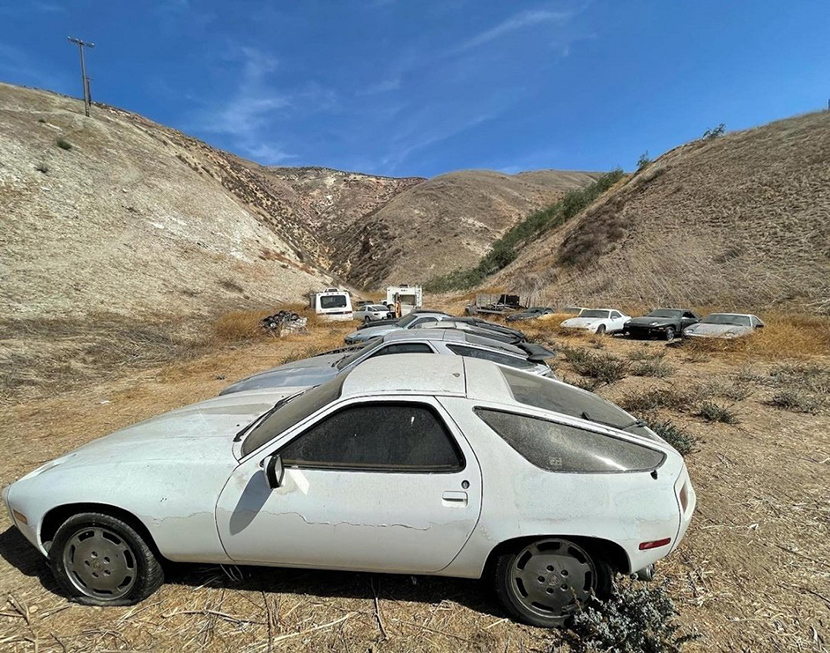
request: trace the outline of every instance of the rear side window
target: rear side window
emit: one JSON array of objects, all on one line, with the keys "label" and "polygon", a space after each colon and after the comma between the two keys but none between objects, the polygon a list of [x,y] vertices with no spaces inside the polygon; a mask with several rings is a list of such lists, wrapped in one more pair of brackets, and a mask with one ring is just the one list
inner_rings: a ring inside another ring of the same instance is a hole
[{"label": "rear side window", "polygon": [[429,406],[412,403],[383,403],[350,406],[339,411],[312,427],[281,450],[280,454],[284,465],[310,468],[339,469],[362,471],[414,472],[447,472],[464,468],[463,457],[449,431],[435,411]]},{"label": "rear side window", "polygon": [[450,344],[446,346],[455,354],[465,356],[487,360],[500,364],[520,369],[531,369],[536,367],[536,364],[522,358],[514,357],[489,350],[480,349],[461,345]]},{"label": "rear side window", "polygon": [[391,344],[384,347],[369,357],[371,358],[384,355],[406,353],[434,353],[429,345],[422,343],[400,343],[396,344]]},{"label": "rear side window", "polygon": [[474,411],[484,422],[522,456],[535,466],[548,471],[566,473],[610,473],[649,471],[659,466],[665,458],[664,454],[642,446],[597,433],[537,418],[489,409],[478,408]]}]

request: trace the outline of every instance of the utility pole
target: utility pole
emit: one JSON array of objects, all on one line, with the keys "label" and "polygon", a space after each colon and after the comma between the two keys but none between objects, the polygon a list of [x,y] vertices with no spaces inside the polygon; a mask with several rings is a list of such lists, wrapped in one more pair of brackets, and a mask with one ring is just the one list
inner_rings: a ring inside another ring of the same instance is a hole
[{"label": "utility pole", "polygon": [[85,58],[84,47],[94,48],[95,47],[94,43],[89,43],[77,38],[72,37],[68,37],[69,41],[78,45],[79,47],[81,71],[82,77],[83,96],[84,102],[85,114],[88,118],[90,114],[91,95],[90,90],[89,79],[86,74],[85,65]]}]

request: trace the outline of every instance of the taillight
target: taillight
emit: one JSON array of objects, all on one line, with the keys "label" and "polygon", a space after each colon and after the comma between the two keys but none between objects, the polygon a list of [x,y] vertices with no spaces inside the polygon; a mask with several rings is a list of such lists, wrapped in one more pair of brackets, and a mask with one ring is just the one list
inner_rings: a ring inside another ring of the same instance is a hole
[{"label": "taillight", "polygon": [[663,538],[663,539],[652,541],[643,542],[639,544],[639,550],[647,550],[661,547],[670,544],[672,538]]},{"label": "taillight", "polygon": [[681,512],[685,514],[688,504],[688,494],[687,487],[688,489],[688,484],[684,482],[683,486],[679,494],[679,498],[682,510]]}]

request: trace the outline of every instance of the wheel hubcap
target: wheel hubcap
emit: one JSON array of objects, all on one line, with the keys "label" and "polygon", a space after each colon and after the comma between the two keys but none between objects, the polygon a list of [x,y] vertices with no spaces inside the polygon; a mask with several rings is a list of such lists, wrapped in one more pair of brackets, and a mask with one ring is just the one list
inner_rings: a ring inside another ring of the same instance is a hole
[{"label": "wheel hubcap", "polygon": [[575,611],[578,604],[587,600],[596,584],[596,570],[588,554],[581,547],[557,538],[534,543],[524,548],[516,558],[512,568],[510,581],[516,596],[528,610],[544,618],[563,619]]},{"label": "wheel hubcap", "polygon": [[64,550],[63,560],[66,571],[73,585],[82,593],[90,597],[116,599],[125,596],[132,588],[136,581],[137,571],[136,558],[129,544],[118,534],[104,527],[90,526],[78,530],[69,540]]}]

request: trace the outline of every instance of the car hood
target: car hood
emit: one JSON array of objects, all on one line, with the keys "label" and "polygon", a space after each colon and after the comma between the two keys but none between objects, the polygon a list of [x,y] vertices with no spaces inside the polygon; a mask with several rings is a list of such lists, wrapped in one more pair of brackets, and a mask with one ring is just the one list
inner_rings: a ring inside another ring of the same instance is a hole
[{"label": "car hood", "polygon": [[561,323],[561,326],[570,327],[588,327],[609,318],[586,318],[578,317],[576,318],[571,318],[566,320]]},{"label": "car hood", "polygon": [[128,427],[93,441],[33,471],[24,478],[30,478],[59,465],[65,470],[74,467],[96,466],[112,470],[122,464],[137,465],[171,462],[189,463],[196,459],[233,462],[233,438],[236,433],[274,405],[280,398],[296,393],[296,389],[284,389],[279,391],[241,393],[212,399],[178,409]]},{"label": "car hood", "polygon": [[676,325],[678,318],[641,316],[629,319],[627,324],[635,326],[655,326]]},{"label": "car hood", "polygon": [[698,323],[689,327],[684,330],[684,335],[689,335],[701,337],[724,338],[743,336],[751,333],[752,328],[748,326],[744,326],[724,324],[718,324]]},{"label": "car hood", "polygon": [[256,374],[234,383],[227,387],[221,392],[220,396],[246,391],[273,388],[296,387],[309,387],[318,385],[335,376],[339,371],[335,365],[340,360],[348,354],[342,352],[333,354],[327,354],[296,361],[268,370]]},{"label": "car hood", "polygon": [[362,328],[347,335],[346,338],[349,339],[359,338],[363,340],[385,335],[392,332],[400,329],[400,327],[394,324]]}]

